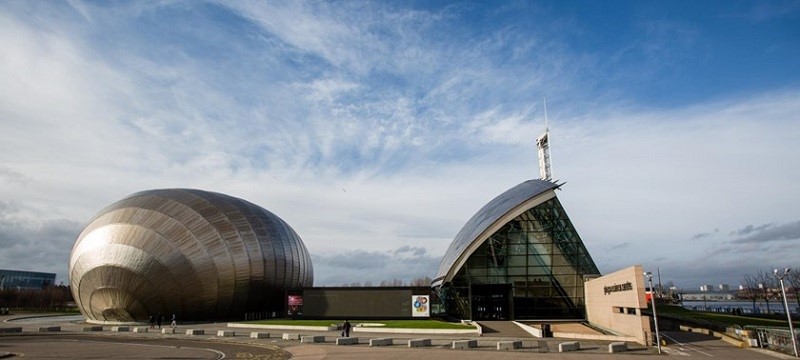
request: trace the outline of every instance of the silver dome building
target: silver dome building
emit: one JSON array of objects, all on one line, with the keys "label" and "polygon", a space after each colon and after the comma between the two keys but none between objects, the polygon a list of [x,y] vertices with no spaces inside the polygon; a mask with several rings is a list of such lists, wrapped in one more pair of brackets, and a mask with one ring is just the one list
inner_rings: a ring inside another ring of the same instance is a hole
[{"label": "silver dome building", "polygon": [[313,271],[309,253],[296,232],[278,216],[245,200],[218,193],[189,189],[163,189],[139,192],[123,199],[100,211],[79,236],[72,250],[69,265],[70,284],[76,303],[88,321],[141,321],[160,313],[170,317],[174,312],[180,320],[203,320],[241,318],[248,312],[283,312],[286,289],[313,286]]}]

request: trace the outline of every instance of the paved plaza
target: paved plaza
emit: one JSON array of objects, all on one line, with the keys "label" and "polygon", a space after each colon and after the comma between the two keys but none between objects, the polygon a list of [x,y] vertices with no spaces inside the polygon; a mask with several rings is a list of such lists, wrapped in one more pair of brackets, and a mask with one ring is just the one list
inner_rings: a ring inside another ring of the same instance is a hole
[{"label": "paved plaza", "polygon": [[[320,359],[414,359],[425,358],[466,360],[495,358],[514,359],[650,359],[661,357],[652,349],[630,343],[630,352],[608,354],[608,342],[579,340],[581,350],[567,353],[558,353],[558,344],[571,339],[538,339],[518,333],[508,335],[501,332],[487,333],[483,336],[383,334],[357,333],[358,345],[336,345],[339,331],[300,331],[303,336],[315,336],[324,342],[310,344],[295,340],[283,340],[283,333],[299,333],[295,331],[231,328],[225,323],[180,324],[175,332],[162,333],[157,329],[132,333],[133,326],[125,332],[114,332],[111,326],[104,326],[102,331],[83,331],[87,324],[73,318],[42,318],[19,322],[3,316],[0,328],[20,327],[22,332],[0,333],[0,357],[36,359],[291,359],[315,360]],[[749,349],[741,349],[707,335],[675,332],[666,332],[673,343],[666,347],[664,356],[685,358],[776,359],[782,355]],[[452,341],[475,339],[477,347],[463,350],[452,349]],[[422,337],[431,339],[431,347],[408,348],[408,340]],[[522,348],[513,350],[497,350],[498,341],[522,341]],[[393,338],[392,346],[369,346],[370,339]],[[251,331],[268,332],[270,338],[251,338]],[[39,327],[59,326],[60,332],[39,332]],[[233,336],[218,337],[219,330],[234,331]],[[186,335],[187,329],[202,330],[203,335]],[[137,325],[140,331],[148,326]]]}]

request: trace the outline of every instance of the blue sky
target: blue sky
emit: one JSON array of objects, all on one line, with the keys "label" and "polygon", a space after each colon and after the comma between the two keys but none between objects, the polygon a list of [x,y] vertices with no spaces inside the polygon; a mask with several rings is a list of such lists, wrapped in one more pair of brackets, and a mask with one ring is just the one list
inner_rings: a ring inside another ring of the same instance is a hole
[{"label": "blue sky", "polygon": [[484,204],[513,185],[538,176],[533,139],[545,128],[541,97],[547,94],[556,177],[568,182],[559,196],[602,272],[610,272],[635,263],[661,269],[662,277],[689,289],[705,283],[736,283],[742,274],[775,267],[799,265],[800,217],[800,156],[800,4],[796,1],[744,2],[703,1],[391,2],[340,1],[289,2],[233,1],[63,2],[0,1],[0,225],[0,267],[56,272],[65,283],[68,252],[83,227],[102,207],[139,190],[170,187],[200,188],[245,198],[280,215],[300,234],[313,256],[317,286],[435,275],[439,260],[461,226]]}]

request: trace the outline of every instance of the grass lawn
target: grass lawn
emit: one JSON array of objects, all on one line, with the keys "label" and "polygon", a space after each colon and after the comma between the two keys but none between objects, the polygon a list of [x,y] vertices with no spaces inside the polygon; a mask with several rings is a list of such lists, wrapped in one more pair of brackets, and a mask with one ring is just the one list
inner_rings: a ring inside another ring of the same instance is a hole
[{"label": "grass lawn", "polygon": [[[788,327],[786,320],[778,320],[761,318],[746,316],[740,316],[724,313],[706,312],[694,311],[678,306],[659,305],[657,311],[659,315],[665,315],[677,318],[683,318],[692,319],[731,326],[736,325],[743,327],[747,325],[760,326],[765,326]],[[799,322],[793,321],[795,326],[800,326]]]},{"label": "grass lawn", "polygon": [[[351,323],[355,325],[359,323],[384,324],[386,328],[402,328],[425,329],[458,329],[463,330],[474,329],[474,326],[463,325],[459,323],[452,323],[436,320],[351,320]],[[345,320],[303,320],[281,319],[272,319],[268,320],[262,320],[247,322],[249,324],[274,325],[312,326],[328,326],[332,324],[340,325]]]}]

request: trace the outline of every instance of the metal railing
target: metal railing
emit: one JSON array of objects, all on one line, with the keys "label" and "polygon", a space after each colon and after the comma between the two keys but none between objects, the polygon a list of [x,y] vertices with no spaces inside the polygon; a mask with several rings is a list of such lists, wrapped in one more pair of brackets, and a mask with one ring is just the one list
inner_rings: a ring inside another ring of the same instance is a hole
[{"label": "metal railing", "polygon": [[[759,347],[766,348],[788,354],[794,354],[793,350],[792,339],[788,328],[780,327],[752,326],[745,326],[745,329],[750,330],[755,332]],[[794,335],[796,341],[800,341],[800,332],[796,331],[795,330]]]}]

